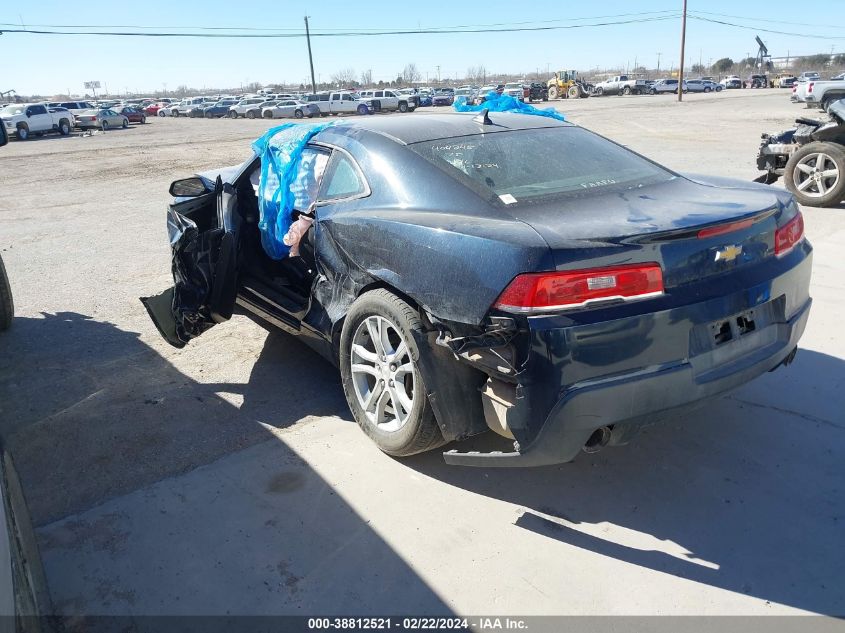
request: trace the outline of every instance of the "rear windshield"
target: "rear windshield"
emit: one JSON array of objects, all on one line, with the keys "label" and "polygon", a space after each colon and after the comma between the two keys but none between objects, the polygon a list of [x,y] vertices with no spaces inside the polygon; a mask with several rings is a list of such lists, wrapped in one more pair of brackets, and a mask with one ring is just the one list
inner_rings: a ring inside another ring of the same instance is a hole
[{"label": "rear windshield", "polygon": [[457,180],[484,195],[492,194],[505,204],[548,200],[561,196],[571,197],[592,193],[622,191],[669,180],[675,177],[673,173],[599,136],[576,127],[512,131],[415,143],[409,147]]}]

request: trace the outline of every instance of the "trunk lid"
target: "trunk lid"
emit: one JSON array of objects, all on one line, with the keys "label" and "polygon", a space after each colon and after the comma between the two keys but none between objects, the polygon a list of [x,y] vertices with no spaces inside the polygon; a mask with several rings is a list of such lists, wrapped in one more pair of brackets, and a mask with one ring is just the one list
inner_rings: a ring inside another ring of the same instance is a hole
[{"label": "trunk lid", "polygon": [[560,203],[553,205],[531,205],[508,209],[514,217],[527,223],[544,238],[552,250],[556,267],[560,270],[579,268],[588,260],[591,266],[599,266],[656,261],[662,266],[666,288],[760,263],[774,255],[775,230],[792,217],[792,212],[783,217],[788,194],[746,183],[713,179],[708,182],[679,177],[666,182],[632,190],[572,198],[562,210]]}]

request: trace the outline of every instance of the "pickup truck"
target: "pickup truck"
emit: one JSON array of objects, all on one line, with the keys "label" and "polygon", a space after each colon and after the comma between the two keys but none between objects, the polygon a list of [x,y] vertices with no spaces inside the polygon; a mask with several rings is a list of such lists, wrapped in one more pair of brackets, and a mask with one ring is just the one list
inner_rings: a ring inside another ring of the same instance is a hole
[{"label": "pickup truck", "polygon": [[50,108],[47,103],[28,103],[23,104],[11,104],[0,110],[0,117],[8,134],[15,134],[18,140],[27,140],[34,134],[40,136],[48,132],[57,132],[64,136],[69,135],[73,129],[74,121],[74,115],[65,108]]},{"label": "pickup truck", "polygon": [[387,111],[413,112],[419,104],[419,97],[415,94],[400,93],[390,90],[365,90],[358,93],[361,99],[365,101],[376,101],[380,102],[380,110]]},{"label": "pickup truck", "polygon": [[645,80],[629,79],[627,75],[619,75],[599,83],[594,88],[594,93],[596,96],[618,94],[630,95],[631,94],[644,94],[649,90]]},{"label": "pickup truck", "polygon": [[320,110],[321,116],[326,116],[330,114],[350,114],[355,113],[362,114],[370,114],[372,111],[372,99],[361,99],[357,92],[345,91],[338,91],[336,92],[327,92],[312,94],[307,96],[307,102],[316,103]]},{"label": "pickup truck", "polygon": [[817,106],[826,110],[830,102],[845,98],[845,82],[838,80],[831,80],[827,81],[813,81],[803,82],[796,84],[792,97],[792,101],[806,102],[808,107]]}]

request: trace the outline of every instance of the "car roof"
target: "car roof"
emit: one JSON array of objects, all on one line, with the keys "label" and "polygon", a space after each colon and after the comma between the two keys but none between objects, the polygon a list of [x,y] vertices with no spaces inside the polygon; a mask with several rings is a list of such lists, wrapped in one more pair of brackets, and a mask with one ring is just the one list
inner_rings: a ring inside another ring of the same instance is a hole
[{"label": "car roof", "polygon": [[386,136],[403,144],[410,144],[420,142],[485,133],[530,129],[536,129],[562,127],[571,127],[572,124],[548,117],[513,113],[491,112],[487,114],[494,125],[484,125],[475,120],[479,112],[455,113],[397,117],[364,117],[346,120],[340,125],[330,127],[326,131],[349,135],[356,135],[360,129]]}]

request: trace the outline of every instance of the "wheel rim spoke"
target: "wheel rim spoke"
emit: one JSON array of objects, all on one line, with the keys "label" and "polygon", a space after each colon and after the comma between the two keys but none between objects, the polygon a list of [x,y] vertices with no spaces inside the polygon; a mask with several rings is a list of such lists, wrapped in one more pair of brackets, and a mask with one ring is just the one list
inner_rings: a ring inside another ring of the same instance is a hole
[{"label": "wheel rim spoke", "polygon": [[817,188],[819,193],[823,195],[827,192],[827,189],[824,183],[824,179],[820,178],[817,182]]},{"label": "wheel rim spoke", "polygon": [[[369,414],[375,416],[377,405],[384,393],[384,387],[382,381],[377,381],[373,388],[368,395],[362,404],[364,411]],[[373,421],[378,422],[377,418]]]},{"label": "wheel rim spoke", "polygon": [[804,180],[797,184],[797,189],[801,191],[805,191],[813,182],[812,178],[808,178]]},{"label": "wheel rim spoke", "polygon": [[376,363],[378,360],[378,355],[375,353],[368,350],[362,345],[357,344],[352,346],[352,352],[360,358],[371,363]]},{"label": "wheel rim spoke", "polygon": [[371,365],[361,364],[353,364],[351,370],[352,368],[352,373],[362,373],[377,377],[379,376],[379,374],[375,367]]},{"label": "wheel rim spoke", "polygon": [[811,167],[807,164],[803,163],[799,163],[797,166],[798,170],[799,170],[804,173],[810,175],[813,173],[813,168]]},{"label": "wheel rim spoke", "polygon": [[834,168],[835,169],[829,169],[822,172],[821,174],[823,178],[837,178],[839,174],[839,173],[838,169]]},{"label": "wheel rim spoke", "polygon": [[396,363],[402,359],[407,353],[407,347],[403,339],[392,355],[391,353],[389,359],[391,363]]}]

